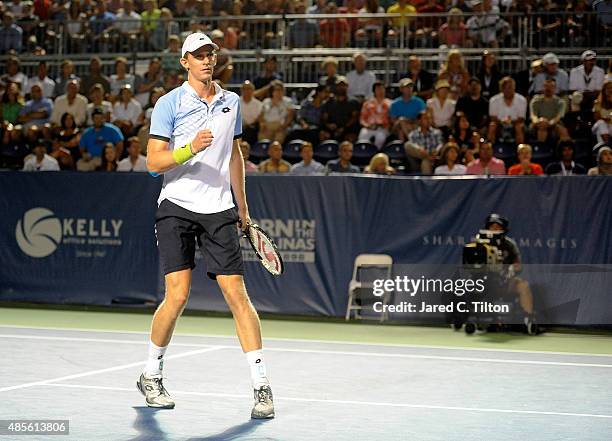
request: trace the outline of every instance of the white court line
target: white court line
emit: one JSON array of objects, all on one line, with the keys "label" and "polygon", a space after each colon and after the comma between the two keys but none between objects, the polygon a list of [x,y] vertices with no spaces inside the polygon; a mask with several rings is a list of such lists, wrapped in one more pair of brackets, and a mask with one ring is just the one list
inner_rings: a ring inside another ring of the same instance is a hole
[{"label": "white court line", "polygon": [[[496,352],[562,355],[598,357],[612,357],[612,354],[605,354],[582,352],[564,352],[529,350],[506,349],[498,348],[485,348],[454,346],[432,345],[404,344],[399,343],[357,342],[333,340],[266,337],[264,335],[264,341],[298,342],[309,343],[365,346],[374,346],[398,348],[437,349],[465,351],[473,351]],[[0,324],[0,328],[12,328],[21,329],[44,330],[71,331],[78,332],[92,332],[116,334],[125,334],[148,335],[151,332],[139,331],[130,331],[106,330],[90,328],[43,327],[38,327],[15,325],[6,325]],[[236,335],[201,334],[176,332],[174,335],[179,336],[209,338],[228,338],[235,339]],[[612,339],[606,336],[588,336],[591,338]],[[543,339],[547,339],[545,334],[534,338]]]},{"label": "white court line", "polygon": [[[332,400],[286,397],[280,397],[275,394],[275,401],[279,402],[286,401],[331,404],[375,406],[443,410],[502,413],[538,415],[583,417],[596,418],[612,419],[612,415],[545,411],[522,410],[487,408],[450,406],[427,405],[400,403],[372,402],[366,401],[340,400]],[[206,393],[190,391],[173,391],[173,395],[189,395],[226,398],[253,399],[249,395],[214,393]],[[71,388],[96,389],[114,391],[134,392],[134,388],[126,388],[69,384],[68,384],[43,384],[43,386],[47,386]]]},{"label": "white court line", "polygon": [[[95,375],[144,365],[146,362],[141,361],[123,365],[76,374],[69,375],[55,378],[8,387],[0,388],[0,392],[8,391],[42,385],[73,379]],[[165,359],[175,359],[189,356],[212,351],[222,349],[224,347],[216,346],[209,346],[208,348],[186,352],[165,357]]]},{"label": "white court line", "polygon": [[[277,348],[266,346],[264,351],[277,352],[285,352],[351,356],[368,357],[381,357],[453,361],[511,364],[543,365],[556,366],[586,367],[603,368],[612,368],[612,364],[581,363],[533,360],[502,359],[471,357],[444,356],[411,354],[384,353],[349,351],[341,351],[305,349]],[[119,343],[126,344],[148,344],[148,341],[142,341],[103,339],[68,337],[34,336],[30,336],[7,334],[0,334],[0,338],[34,339],[35,340],[52,340],[82,342]],[[197,344],[171,343],[175,346],[205,347],[209,347],[212,345]],[[220,349],[238,349],[239,345],[214,345]]]},{"label": "white court line", "polygon": [[420,359],[445,360],[456,361],[481,362],[496,363],[540,365],[586,367],[612,368],[612,364],[579,363],[567,362],[556,362],[550,361],[528,360],[501,359],[470,357],[436,356],[432,355],[380,353],[343,351],[308,350],[264,347],[265,351],[273,351],[323,354],[344,355],[366,357],[384,357],[397,358]]},{"label": "white court line", "polygon": [[[39,340],[56,341],[81,342],[125,344],[132,344],[149,345],[149,339],[133,340],[105,339],[97,338],[67,337],[44,336],[36,335],[14,334],[0,334],[0,338],[29,339]],[[173,341],[170,345],[180,347],[199,347],[201,348],[215,346],[219,345],[201,344],[195,344],[175,342]]]}]

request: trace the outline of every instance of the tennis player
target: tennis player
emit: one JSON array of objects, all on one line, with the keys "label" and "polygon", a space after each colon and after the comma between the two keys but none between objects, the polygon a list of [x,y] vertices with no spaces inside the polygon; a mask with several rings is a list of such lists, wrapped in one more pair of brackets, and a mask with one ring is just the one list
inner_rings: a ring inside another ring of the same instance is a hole
[{"label": "tennis player", "polygon": [[[255,403],[251,414],[251,418],[274,418],[273,396],[266,373],[263,354],[259,318],[247,294],[243,279],[243,265],[237,223],[244,229],[250,220],[245,192],[244,165],[239,143],[242,131],[240,101],[237,94],[224,90],[212,80],[218,48],[204,33],[192,33],[184,40],[180,62],[188,73],[188,80],[158,100],[152,114],[148,145],[147,166],[150,173],[164,175],[164,182],[159,196],[156,217],[156,232],[161,261],[165,275],[165,299],[154,314],[147,364],[136,385],[144,395],[148,406],[159,408],[172,408],[176,405],[162,384],[163,358],[171,339],[176,322],[186,305],[190,290],[196,242],[200,245],[209,277],[216,279],[234,318],[238,336],[249,366],[254,390]],[[232,189],[237,205],[237,210],[232,199]]]}]

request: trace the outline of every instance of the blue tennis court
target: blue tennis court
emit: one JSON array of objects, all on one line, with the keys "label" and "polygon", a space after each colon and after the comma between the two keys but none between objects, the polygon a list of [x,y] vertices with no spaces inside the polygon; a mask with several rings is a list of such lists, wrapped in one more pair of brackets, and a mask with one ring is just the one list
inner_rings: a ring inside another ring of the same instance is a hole
[{"label": "blue tennis court", "polygon": [[237,339],[225,336],[176,335],[166,357],[165,385],[178,404],[174,410],[149,409],[134,385],[142,368],[147,342],[147,333],[19,327],[4,326],[0,328],[3,354],[10,354],[10,361],[4,360],[0,388],[3,403],[0,419],[45,419],[70,420],[70,436],[33,437],[33,439],[110,440],[424,440],[472,439],[607,440],[612,432],[612,356],[603,354],[572,353],[390,344],[366,344],[300,339],[267,339],[266,351],[276,403],[276,419],[262,422],[249,419],[251,400],[248,372]]}]

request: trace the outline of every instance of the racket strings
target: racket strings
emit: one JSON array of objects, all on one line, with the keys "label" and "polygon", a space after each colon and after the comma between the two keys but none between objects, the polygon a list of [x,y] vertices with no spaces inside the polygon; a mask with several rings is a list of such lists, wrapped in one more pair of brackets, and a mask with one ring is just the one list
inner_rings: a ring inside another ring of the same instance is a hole
[{"label": "racket strings", "polygon": [[256,247],[264,265],[270,270],[274,272],[280,272],[280,263],[273,244],[266,236],[256,229],[251,229],[251,238]]}]

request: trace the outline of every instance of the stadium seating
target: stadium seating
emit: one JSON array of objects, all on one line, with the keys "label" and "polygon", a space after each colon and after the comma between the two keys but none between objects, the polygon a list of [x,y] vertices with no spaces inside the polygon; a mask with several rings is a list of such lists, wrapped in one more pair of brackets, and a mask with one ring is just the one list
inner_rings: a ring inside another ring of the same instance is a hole
[{"label": "stadium seating", "polygon": [[353,157],[352,162],[356,165],[363,166],[368,164],[370,160],[378,151],[375,145],[371,142],[362,140],[355,143],[354,146]]},{"label": "stadium seating", "polygon": [[[451,48],[458,47],[467,76],[480,76],[484,49],[495,47],[497,73],[513,76],[517,82],[517,92],[522,78],[527,85],[522,93],[529,100],[533,90],[528,84],[532,80],[528,69],[531,62],[552,51],[559,60],[558,67],[567,74],[582,63],[581,55],[586,48],[597,51],[597,65],[611,76],[612,68],[610,42],[612,38],[606,15],[592,4],[577,17],[572,11],[544,10],[532,11],[530,20],[517,20],[517,2],[503,2],[492,18],[496,20],[494,40],[478,41],[479,31],[466,32],[464,44],[451,44],[442,40],[441,26],[448,21],[448,12],[420,14],[420,20],[394,22],[393,17],[383,15],[355,21],[356,26],[345,39],[339,39],[338,29],[320,32],[311,43],[302,44],[301,24],[322,25],[318,22],[327,18],[296,16],[296,2],[281,2],[263,15],[259,10],[235,4],[230,12],[225,2],[214,2],[213,11],[205,12],[194,6],[187,12],[179,8],[163,27],[123,19],[114,23],[98,19],[94,9],[83,3],[75,3],[76,21],[55,12],[35,19],[35,27],[26,18],[16,21],[17,26],[23,25],[23,38],[18,48],[4,40],[0,50],[0,88],[11,78],[6,66],[11,57],[18,57],[19,73],[27,79],[36,77],[40,60],[45,60],[49,78],[57,79],[64,59],[74,64],[74,74],[83,80],[89,77],[92,54],[100,58],[102,74],[109,80],[116,71],[117,56],[124,57],[134,90],[149,82],[145,74],[155,58],[159,58],[161,73],[155,84],[168,91],[178,86],[187,76],[178,62],[181,41],[193,30],[209,33],[222,29],[225,34],[223,49],[230,62],[232,74],[222,81],[225,88],[239,93],[242,80],[255,81],[262,73],[265,59],[274,56],[277,62],[276,76],[284,81],[286,97],[291,98],[297,113],[303,100],[326,74],[321,65],[330,56],[335,60],[338,75],[346,75],[354,68],[352,55],[361,50],[367,57],[367,69],[386,84],[389,99],[399,97],[398,82],[408,69],[410,55],[417,54],[423,70],[436,77],[443,69]],[[584,100],[580,111],[567,107],[583,125],[566,124],[576,143],[575,159],[588,167],[593,166],[591,127],[595,118],[591,101]],[[494,148],[495,156],[510,164],[516,160],[516,143],[512,129],[504,129]],[[0,167],[20,168],[27,142],[19,139],[16,146],[3,143],[0,155]],[[392,166],[401,171],[408,162],[401,142],[393,141],[380,150],[388,155]],[[541,145],[534,140],[526,138],[533,148],[533,160],[544,166],[556,157],[555,144]],[[338,146],[342,139],[325,141],[314,148],[315,159],[323,163],[338,157]],[[369,142],[356,142],[352,163],[363,167],[377,151]],[[300,161],[299,140],[292,140],[290,132],[283,149],[285,159],[292,163]],[[252,144],[250,156],[255,164],[266,158],[269,140]],[[554,33],[543,32],[538,23],[560,18]],[[106,2],[110,12],[121,15],[120,2]],[[52,126],[52,133],[38,134],[51,143],[60,131]],[[462,18],[466,26],[476,15],[466,11]],[[140,92],[139,102],[146,105],[148,92]],[[145,150],[147,127],[145,123],[141,141]],[[103,98],[112,104],[117,93],[108,94]],[[29,99],[27,87],[21,97],[25,102]],[[179,46],[171,50],[171,41],[179,42]],[[226,14],[235,15],[235,20],[227,21]],[[89,23],[85,28],[78,21],[83,19]],[[462,94],[455,84],[452,93]],[[89,98],[87,90],[80,90],[82,94]]]},{"label": "stadium seating", "polygon": [[532,144],[532,161],[540,164],[544,167],[553,160],[555,154],[553,145],[549,142],[541,143],[536,142]]},{"label": "stadium seating", "polygon": [[268,153],[267,153],[269,145],[271,144],[271,140],[260,140],[251,147],[249,159],[257,164],[268,157]]},{"label": "stadium seating", "polygon": [[388,155],[390,161],[390,165],[395,168],[405,167],[406,156],[404,144],[401,140],[395,140],[385,145],[381,151]]},{"label": "stadium seating", "polygon": [[326,140],[314,148],[314,158],[318,161],[324,163],[330,160],[338,157],[339,145],[338,141],[332,140]]},{"label": "stadium seating", "polygon": [[499,159],[503,160],[507,167],[513,164],[516,158],[517,151],[516,150],[516,144],[512,143],[496,143],[493,148],[494,156]]},{"label": "stadium seating", "polygon": [[299,139],[295,139],[285,144],[283,148],[283,158],[287,161],[293,164],[299,162],[301,159],[300,150],[305,141]]}]

